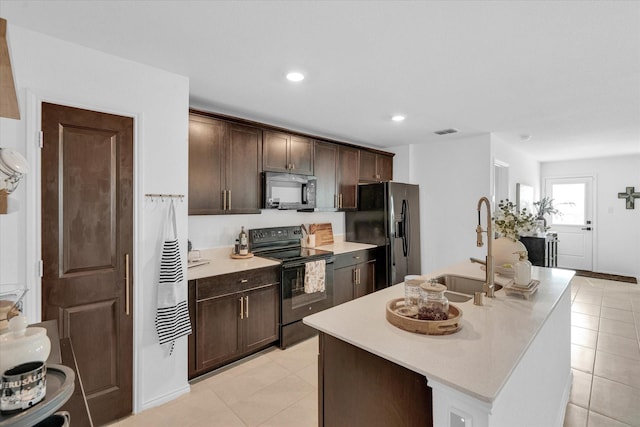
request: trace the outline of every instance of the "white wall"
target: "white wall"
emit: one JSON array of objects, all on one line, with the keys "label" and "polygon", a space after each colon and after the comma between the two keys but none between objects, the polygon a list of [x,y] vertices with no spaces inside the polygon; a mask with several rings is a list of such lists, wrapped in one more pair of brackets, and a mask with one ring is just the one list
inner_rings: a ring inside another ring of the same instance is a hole
[{"label": "white wall", "polygon": [[[160,403],[188,390],[186,338],[180,339],[172,356],[168,356],[158,345],[154,324],[157,279],[159,272],[160,232],[166,206],[145,201],[144,193],[162,193],[187,194],[188,143],[188,78],[105,54],[9,24],[9,40],[22,117],[21,121],[0,118],[0,145],[14,147],[26,156],[33,169],[13,196],[21,206],[20,211],[0,216],[0,283],[20,282],[30,288],[27,303],[30,322],[39,321],[39,315],[40,281],[34,264],[40,258],[39,223],[39,151],[35,148],[36,134],[40,127],[40,100],[134,117],[136,125],[135,138],[135,182],[134,297],[134,409],[139,410]],[[187,224],[187,203],[179,204],[176,209],[179,235],[186,256]]]},{"label": "white wall", "polygon": [[[422,271],[426,272],[452,264],[471,257],[484,258],[487,248],[477,248],[475,229],[477,225],[477,202],[481,196],[489,197],[491,192],[490,180],[492,165],[489,134],[465,138],[445,139],[441,142],[411,145],[409,169],[410,173],[410,182],[420,186],[421,243]],[[486,213],[483,207],[482,224],[486,227]]]},{"label": "white wall", "polygon": [[492,155],[495,160],[499,160],[509,165],[509,199],[515,203],[516,199],[516,184],[519,183],[530,185],[534,187],[534,200],[539,200],[541,192],[540,177],[540,163],[510,143],[501,139],[493,134],[491,135]]},{"label": "white wall", "polygon": [[625,199],[618,199],[617,194],[625,191],[627,186],[633,186],[640,192],[640,155],[557,162],[546,162],[541,164],[541,178],[564,177],[576,175],[595,175],[595,213],[593,230],[595,251],[593,271],[630,276],[640,279],[640,199],[635,200],[635,209],[629,210],[625,208]]},{"label": "white wall", "polygon": [[224,215],[192,215],[188,217],[189,229],[189,239],[192,243],[194,249],[203,249],[217,247],[232,247],[243,225],[247,229],[283,226],[293,226],[305,223],[331,223],[334,235],[343,235],[345,225],[344,212],[321,212],[305,213],[294,211],[262,210],[262,214]]}]

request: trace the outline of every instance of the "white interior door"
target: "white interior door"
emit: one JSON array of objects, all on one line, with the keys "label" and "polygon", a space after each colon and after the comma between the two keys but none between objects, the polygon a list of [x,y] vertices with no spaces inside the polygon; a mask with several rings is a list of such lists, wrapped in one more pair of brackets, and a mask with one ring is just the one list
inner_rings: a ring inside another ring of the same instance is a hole
[{"label": "white interior door", "polygon": [[545,195],[553,199],[553,206],[561,212],[547,219],[552,231],[558,233],[558,267],[591,271],[593,267],[593,234],[594,230],[593,215],[594,210],[593,203],[593,177],[574,177],[570,178],[545,178]]}]

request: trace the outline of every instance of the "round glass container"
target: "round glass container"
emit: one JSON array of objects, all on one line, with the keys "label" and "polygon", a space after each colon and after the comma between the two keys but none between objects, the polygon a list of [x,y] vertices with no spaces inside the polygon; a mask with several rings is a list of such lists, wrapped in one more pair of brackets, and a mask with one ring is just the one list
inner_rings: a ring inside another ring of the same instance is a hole
[{"label": "round glass container", "polygon": [[447,289],[446,286],[434,281],[429,281],[429,282],[421,285],[421,297],[418,312],[418,318],[421,320],[432,320],[439,321],[448,319],[449,309],[449,303],[444,293]]},{"label": "round glass container", "polygon": [[417,275],[408,275],[404,277],[405,297],[405,307],[413,306],[418,307],[421,296],[421,285],[424,284],[424,280],[421,276]]}]

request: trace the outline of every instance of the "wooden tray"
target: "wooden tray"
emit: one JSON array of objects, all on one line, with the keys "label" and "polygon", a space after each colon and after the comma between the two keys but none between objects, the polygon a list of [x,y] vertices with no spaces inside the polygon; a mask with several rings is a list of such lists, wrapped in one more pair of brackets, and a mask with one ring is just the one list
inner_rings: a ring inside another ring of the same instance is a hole
[{"label": "wooden tray", "polygon": [[386,306],[386,319],[393,325],[401,329],[411,332],[429,335],[443,335],[452,334],[459,331],[462,327],[461,323],[462,311],[460,308],[450,303],[449,306],[449,317],[447,320],[437,321],[422,320],[405,316],[397,312],[404,307],[404,298],[398,298],[389,301]]},{"label": "wooden tray", "polygon": [[245,255],[235,254],[233,253],[230,255],[232,259],[248,259],[254,257],[254,255],[253,253],[249,253]]}]

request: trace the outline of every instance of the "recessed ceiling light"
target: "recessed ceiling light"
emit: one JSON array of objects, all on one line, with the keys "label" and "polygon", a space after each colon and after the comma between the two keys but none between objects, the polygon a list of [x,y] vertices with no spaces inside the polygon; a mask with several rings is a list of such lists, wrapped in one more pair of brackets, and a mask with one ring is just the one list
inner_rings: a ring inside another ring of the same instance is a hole
[{"label": "recessed ceiling light", "polygon": [[392,120],[396,122],[400,122],[405,120],[405,116],[401,115],[394,115],[392,118]]},{"label": "recessed ceiling light", "polygon": [[305,78],[303,74],[299,72],[291,72],[287,74],[286,77],[289,81],[295,82],[299,82],[303,80]]}]

